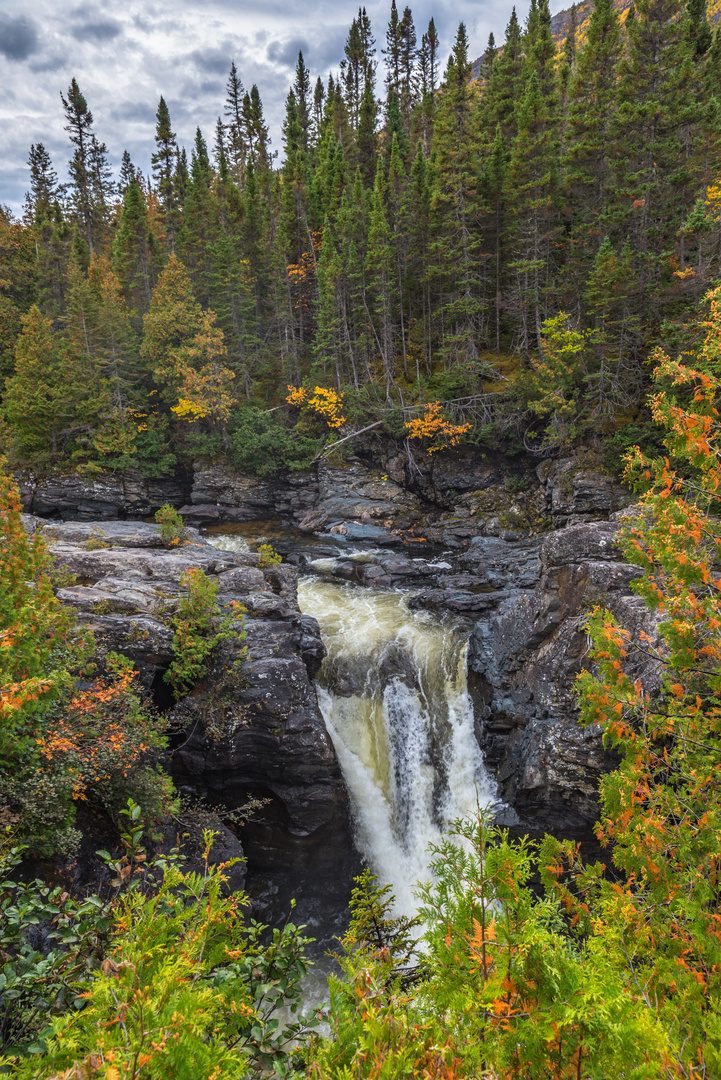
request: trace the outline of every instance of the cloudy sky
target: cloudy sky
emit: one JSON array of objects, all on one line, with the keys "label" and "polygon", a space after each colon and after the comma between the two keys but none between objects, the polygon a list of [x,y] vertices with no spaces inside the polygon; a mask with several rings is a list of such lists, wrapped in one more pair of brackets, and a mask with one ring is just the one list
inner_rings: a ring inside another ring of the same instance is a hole
[{"label": "cloudy sky", "polygon": [[[91,108],[98,137],[107,143],[112,163],[117,166],[126,147],[144,173],[149,167],[158,97],[164,94],[179,141],[190,147],[196,125],[200,125],[211,144],[215,122],[223,106],[225,84],[230,62],[234,58],[246,88],[258,83],[275,149],[282,150],[280,132],[284,101],[300,48],[313,77],[337,70],[347,30],[358,8],[357,0],[212,0],[90,0],[77,6],[55,0],[0,0],[0,202],[19,213],[27,183],[27,151],[32,142],[44,142],[63,180],[69,155],[60,99],[74,74]],[[445,61],[460,19],[467,24],[473,58],[482,53],[490,30],[501,40],[514,0],[421,0],[411,5],[419,38],[432,15],[441,39],[441,54]],[[365,4],[373,24],[380,59],[391,0],[373,0]],[[518,13],[526,15],[523,0]]]}]

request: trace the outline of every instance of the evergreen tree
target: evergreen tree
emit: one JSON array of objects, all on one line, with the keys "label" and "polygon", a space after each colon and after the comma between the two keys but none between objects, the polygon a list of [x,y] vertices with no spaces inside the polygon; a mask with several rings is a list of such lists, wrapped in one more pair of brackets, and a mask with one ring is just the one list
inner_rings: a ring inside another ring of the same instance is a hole
[{"label": "evergreen tree", "polygon": [[190,278],[185,268],[175,254],[171,254],[152,295],[149,313],[144,316],[141,358],[147,370],[166,401],[177,402],[177,392],[182,379],[178,370],[177,351],[195,339],[202,327],[202,311],[194,296]]},{"label": "evergreen tree", "polygon": [[124,195],[131,183],[137,179],[137,172],[127,149],[124,150],[120,169],[120,175],[119,194]]},{"label": "evergreen tree", "polygon": [[377,355],[380,359],[385,382],[386,398],[390,403],[390,391],[395,382],[395,345],[393,329],[394,301],[396,295],[393,251],[391,241],[391,233],[385,209],[385,193],[386,189],[382,158],[378,162],[370,213],[366,259],[367,282],[373,310],[369,314]]},{"label": "evergreen tree", "polygon": [[313,117],[312,126],[314,142],[318,142],[320,137],[324,112],[324,105],[326,94],[322,79],[318,77],[315,84],[313,102]]},{"label": "evergreen tree", "polygon": [[516,109],[521,85],[522,67],[522,48],[520,28],[514,6],[506,31],[505,42],[502,50],[493,62],[487,91],[484,97],[484,114],[486,118],[486,124],[492,131],[500,124],[504,137],[509,138],[516,133]]},{"label": "evergreen tree", "polygon": [[31,145],[28,160],[30,171],[30,189],[26,197],[26,204],[36,221],[47,218],[50,214],[52,205],[58,194],[58,179],[49,154],[42,143]]},{"label": "evergreen tree", "polygon": [[91,250],[93,246],[94,220],[95,173],[97,163],[94,159],[95,140],[93,133],[93,116],[74,76],[65,96],[60,94],[66,120],[65,128],[75,149],[69,165],[71,180],[72,202],[77,222]]},{"label": "evergreen tree", "polygon": [[404,125],[406,132],[410,134],[411,122],[411,114],[416,101],[416,88],[415,67],[417,38],[411,10],[406,6],[398,27],[400,84],[399,89],[399,102]]},{"label": "evergreen tree", "polygon": [[295,74],[293,89],[296,105],[298,122],[300,129],[300,141],[302,149],[307,152],[310,146],[311,124],[310,76],[304,61],[302,51],[299,51]]},{"label": "evergreen tree", "polygon": [[589,272],[590,264],[608,228],[608,219],[615,202],[612,170],[615,152],[612,140],[617,134],[617,71],[622,52],[621,26],[613,0],[597,0],[589,24],[586,43],[578,59],[576,70],[569,85],[564,147],[562,159],[564,193],[567,205],[573,208],[568,244],[567,289],[566,305],[578,307],[582,278]]},{"label": "evergreen tree", "polygon": [[396,4],[396,0],[392,0],[390,17],[386,33],[386,49],[381,52],[386,59],[387,72],[386,77],[386,91],[387,97],[393,95],[400,98],[401,84],[401,62],[402,44],[399,18]]},{"label": "evergreen tree", "polygon": [[512,206],[512,219],[510,243],[512,258],[509,268],[514,272],[515,282],[513,303],[518,321],[518,335],[521,348],[527,355],[534,342],[540,345],[542,324],[548,313],[549,298],[548,293],[553,266],[554,242],[559,230],[557,207],[558,179],[557,145],[554,113],[555,97],[545,92],[538,72],[534,70],[528,82],[526,93],[518,114],[518,131],[513,147],[508,173],[508,191]]},{"label": "evergreen tree", "polygon": [[433,167],[433,235],[431,272],[435,287],[439,292],[439,308],[445,331],[441,351],[446,367],[459,363],[477,361],[479,343],[485,336],[483,282],[485,262],[480,259],[479,236],[476,226],[479,178],[479,134],[477,124],[478,91],[469,62],[465,25],[460,23],[445,77],[445,87],[436,112]]},{"label": "evergreen tree", "polygon": [[163,97],[161,95],[156,116],[156,130],[155,137],[156,149],[151,158],[153,175],[161,207],[168,251],[175,251],[177,224],[178,194],[176,190],[175,174],[178,150],[175,134],[172,130],[169,110]]},{"label": "evergreen tree", "polygon": [[227,118],[226,127],[228,135],[227,146],[228,159],[232,175],[236,182],[242,185],[244,181],[245,168],[248,152],[248,141],[243,107],[245,94],[244,88],[234,60],[231,63],[230,71],[226,86],[226,100],[224,112]]},{"label": "evergreen tree", "polygon": [[145,198],[137,181],[134,177],[124,193],[120,221],[113,245],[113,267],[123,288],[124,295],[133,312],[138,330],[142,323],[142,316],[149,311],[151,294],[155,283],[155,269],[157,258],[156,242],[150,227],[148,211]]},{"label": "evergreen tree", "polygon": [[3,406],[4,417],[12,427],[14,440],[21,456],[35,460],[46,460],[58,454],[62,447],[62,439],[73,411],[82,403],[74,399],[74,389],[68,357],[58,337],[52,332],[50,320],[43,316],[34,305],[22,321],[22,332],[17,342],[15,353],[15,373],[7,380]]}]

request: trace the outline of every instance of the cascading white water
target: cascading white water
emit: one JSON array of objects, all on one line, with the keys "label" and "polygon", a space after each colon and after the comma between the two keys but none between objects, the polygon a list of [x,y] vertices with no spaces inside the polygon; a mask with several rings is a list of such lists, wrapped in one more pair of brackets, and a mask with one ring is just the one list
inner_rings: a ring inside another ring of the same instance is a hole
[{"label": "cascading white water", "polygon": [[[462,634],[452,625],[427,612],[409,610],[406,595],[396,591],[379,591],[317,578],[303,578],[299,584],[300,609],[318,619],[328,653],[318,677],[320,706],[349,788],[360,850],[379,880],[392,886],[398,912],[412,916],[416,909],[413,886],[427,875],[429,843],[439,841],[446,823],[494,800],[494,785],[486,773],[474,733],[472,708],[466,685],[466,645]],[[316,569],[329,570],[325,560],[317,560]]]},{"label": "cascading white water", "polygon": [[[410,610],[407,592],[378,590],[344,583],[329,576],[337,560],[323,557],[312,564],[319,576],[300,578],[298,592],[301,611],[317,618],[328,654],[318,676],[318,700],[350,793],[358,847],[381,882],[392,886],[398,913],[415,915],[414,885],[428,875],[429,844],[440,841],[445,824],[495,800],[495,785],[486,772],[474,733],[473,712],[466,681],[466,639],[455,625],[428,612]],[[208,542],[226,550],[246,552],[250,546],[240,531],[207,534]],[[373,559],[374,552],[345,552],[343,556],[361,562]]]}]

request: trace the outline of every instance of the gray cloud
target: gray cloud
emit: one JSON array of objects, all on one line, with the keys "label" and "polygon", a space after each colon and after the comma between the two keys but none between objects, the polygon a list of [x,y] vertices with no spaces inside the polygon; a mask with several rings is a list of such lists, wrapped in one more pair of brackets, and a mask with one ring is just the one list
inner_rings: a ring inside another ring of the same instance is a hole
[{"label": "gray cloud", "polygon": [[107,19],[82,23],[72,28],[70,34],[78,41],[92,41],[101,43],[115,39],[122,33],[122,26],[117,20]]},{"label": "gray cloud", "polygon": [[269,61],[273,63],[279,63],[289,68],[294,69],[298,58],[299,51],[303,51],[304,59],[307,59],[310,49],[307,41],[301,38],[293,38],[284,42],[276,41],[272,41],[267,48],[267,56]]},{"label": "gray cloud", "polygon": [[39,45],[39,35],[35,24],[30,18],[19,16],[0,16],[0,52],[9,59],[20,62],[26,60],[29,56],[38,51]]},{"label": "gray cloud", "polygon": [[197,49],[190,53],[188,58],[197,69],[204,72],[227,75],[233,56],[232,45],[211,49]]}]

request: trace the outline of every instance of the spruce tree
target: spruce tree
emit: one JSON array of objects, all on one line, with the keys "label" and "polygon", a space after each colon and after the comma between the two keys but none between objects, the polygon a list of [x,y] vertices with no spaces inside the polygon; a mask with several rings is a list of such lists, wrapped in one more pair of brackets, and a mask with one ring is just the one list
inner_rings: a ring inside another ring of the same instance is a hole
[{"label": "spruce tree", "polygon": [[26,204],[33,216],[34,220],[47,219],[51,212],[52,205],[58,194],[58,178],[49,154],[42,143],[31,144],[28,160],[30,171],[30,189],[26,197]]},{"label": "spruce tree", "polygon": [[486,128],[493,130],[500,124],[504,137],[510,139],[516,130],[516,109],[520,92],[522,77],[522,53],[521,32],[514,6],[507,28],[503,49],[493,62],[487,89],[484,95],[483,110]]},{"label": "spruce tree", "polygon": [[300,141],[303,151],[307,152],[310,146],[311,124],[310,76],[304,61],[302,51],[299,51],[296,67],[293,88],[296,104],[298,122],[300,129]]},{"label": "spruce tree", "polygon": [[120,175],[119,194],[124,195],[130,185],[137,177],[137,172],[130,155],[129,151],[124,149],[120,170]]},{"label": "spruce tree", "polygon": [[175,251],[177,224],[177,196],[175,180],[175,173],[178,151],[175,133],[172,130],[170,115],[166,102],[161,95],[156,116],[156,126],[155,139],[156,149],[151,158],[152,170],[161,207],[168,251]]},{"label": "spruce tree", "polygon": [[483,278],[485,263],[480,257],[480,236],[477,228],[480,170],[477,116],[478,88],[472,77],[465,25],[460,23],[445,77],[445,87],[436,113],[434,142],[432,198],[433,214],[431,261],[430,271],[438,297],[444,329],[441,352],[446,366],[477,361],[478,346],[484,335],[484,313]]},{"label": "spruce tree", "polygon": [[66,121],[64,130],[68,132],[71,142],[75,149],[69,165],[71,180],[72,201],[76,219],[91,251],[93,246],[94,207],[93,116],[74,76],[65,96],[60,94]]},{"label": "spruce tree", "polygon": [[150,309],[143,319],[143,338],[141,348],[141,358],[146,369],[166,401],[176,402],[180,379],[177,360],[177,351],[194,340],[202,326],[202,309],[195,299],[189,275],[177,256],[173,252],[159,277],[157,285],[152,295]]},{"label": "spruce tree", "polygon": [[73,399],[73,381],[68,357],[57,335],[53,334],[50,319],[45,318],[34,305],[22,319],[22,332],[17,341],[15,352],[15,373],[7,381],[3,404],[3,415],[12,428],[12,437],[22,458],[39,462],[52,460],[61,451],[64,430],[69,427],[72,413],[82,403]]},{"label": "spruce tree", "polygon": [[150,226],[148,211],[145,198],[137,181],[134,177],[124,193],[120,221],[113,245],[113,266],[123,290],[125,298],[133,312],[138,331],[142,324],[142,316],[149,311],[151,294],[155,283],[157,255],[157,245]]},{"label": "spruce tree", "polygon": [[564,304],[567,308],[578,307],[582,279],[589,272],[590,266],[608,229],[615,201],[613,163],[615,156],[613,140],[617,135],[617,71],[622,52],[621,26],[613,0],[597,0],[589,24],[586,43],[578,58],[576,70],[569,84],[562,159],[563,189],[566,205],[572,208],[567,249],[566,294]]},{"label": "spruce tree", "polygon": [[226,101],[224,111],[226,117],[227,143],[227,149],[228,159],[232,175],[236,182],[242,185],[244,181],[245,167],[248,151],[248,142],[243,107],[245,93],[243,85],[234,60],[233,59],[226,85]]}]

